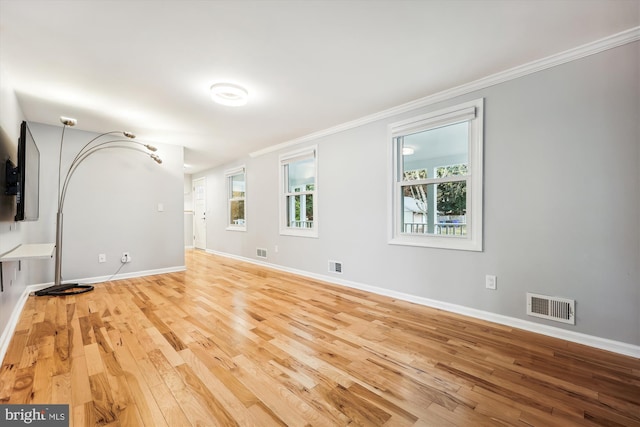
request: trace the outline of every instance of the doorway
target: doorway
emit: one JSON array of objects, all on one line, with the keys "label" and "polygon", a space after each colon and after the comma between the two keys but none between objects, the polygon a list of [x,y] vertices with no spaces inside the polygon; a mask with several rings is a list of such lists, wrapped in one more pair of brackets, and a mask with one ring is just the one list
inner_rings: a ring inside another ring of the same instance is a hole
[{"label": "doorway", "polygon": [[206,249],[206,178],[204,177],[193,180],[194,214],[194,247],[197,249]]}]

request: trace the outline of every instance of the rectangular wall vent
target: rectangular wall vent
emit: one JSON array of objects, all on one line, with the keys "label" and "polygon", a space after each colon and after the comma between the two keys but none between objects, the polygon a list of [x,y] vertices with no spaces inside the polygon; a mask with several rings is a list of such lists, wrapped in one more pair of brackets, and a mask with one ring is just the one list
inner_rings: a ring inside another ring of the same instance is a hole
[{"label": "rectangular wall vent", "polygon": [[341,274],[342,272],[342,263],[337,261],[331,261],[330,259],[329,264],[329,272]]},{"label": "rectangular wall vent", "polygon": [[527,314],[531,316],[537,317],[575,325],[575,300],[557,297],[553,297],[531,293],[527,293]]},{"label": "rectangular wall vent", "polygon": [[267,250],[262,248],[257,248],[257,249],[256,253],[257,257],[263,258],[267,258]]}]

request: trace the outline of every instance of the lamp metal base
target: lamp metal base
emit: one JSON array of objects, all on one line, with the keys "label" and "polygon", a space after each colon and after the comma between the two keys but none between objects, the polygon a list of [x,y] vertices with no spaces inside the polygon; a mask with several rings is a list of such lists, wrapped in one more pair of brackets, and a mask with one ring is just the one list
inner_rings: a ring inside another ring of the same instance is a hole
[{"label": "lamp metal base", "polygon": [[57,296],[74,295],[88,292],[94,289],[94,286],[90,285],[86,285],[74,283],[67,283],[65,284],[54,285],[40,290],[35,292],[35,296]]}]

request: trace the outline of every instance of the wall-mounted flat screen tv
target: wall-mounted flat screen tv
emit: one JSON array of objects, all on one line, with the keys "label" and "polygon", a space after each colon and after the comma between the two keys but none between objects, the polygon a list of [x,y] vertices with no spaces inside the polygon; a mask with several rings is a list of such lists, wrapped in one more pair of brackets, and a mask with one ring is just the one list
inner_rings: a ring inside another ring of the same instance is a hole
[{"label": "wall-mounted flat screen tv", "polygon": [[[9,165],[7,160],[12,158],[17,160],[17,145],[13,142],[11,137],[6,133],[4,128],[0,125],[0,222],[13,222],[15,215],[15,196],[6,195],[7,186],[6,185],[6,169]],[[11,163],[10,167],[13,167],[13,163]]]},{"label": "wall-mounted flat screen tv", "polygon": [[6,186],[5,195],[16,195],[16,210],[15,221],[34,221],[39,219],[39,183],[40,161],[40,154],[34,139],[26,122],[24,120],[21,125],[17,154],[17,166],[9,159],[6,160],[5,174],[6,174],[5,180]]}]

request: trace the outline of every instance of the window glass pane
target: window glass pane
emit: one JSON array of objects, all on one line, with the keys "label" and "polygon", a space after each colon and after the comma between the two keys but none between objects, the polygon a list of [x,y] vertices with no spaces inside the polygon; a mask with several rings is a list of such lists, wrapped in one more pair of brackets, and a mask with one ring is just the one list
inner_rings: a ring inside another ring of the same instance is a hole
[{"label": "window glass pane", "polygon": [[231,192],[232,190],[231,198],[238,198],[245,197],[245,174],[239,174],[231,177]]},{"label": "window glass pane", "polygon": [[313,194],[306,194],[302,195],[293,195],[287,196],[287,223],[288,227],[299,228],[313,228]]},{"label": "window glass pane", "polygon": [[[438,177],[432,172],[448,165],[456,165],[461,167],[449,171],[449,175],[466,175],[468,164],[469,122],[463,122],[451,125],[419,132],[400,138],[398,146],[402,160],[402,181]],[[424,171],[426,176],[415,177],[414,171]]]},{"label": "window glass pane", "polygon": [[402,185],[402,191],[401,216],[403,220],[402,227],[402,232],[412,234],[452,235],[461,236],[467,235],[466,212],[467,186],[466,181],[458,181],[436,184],[410,185]]},{"label": "window glass pane", "polygon": [[403,187],[402,209],[403,227],[403,233],[410,233],[427,234],[429,200],[434,196],[429,197],[429,186],[425,185],[407,185]]},{"label": "window glass pane", "polygon": [[435,171],[435,178],[441,178],[453,176],[466,175],[468,174],[468,166],[465,164],[455,165],[443,166],[437,167]]},{"label": "window glass pane", "polygon": [[230,225],[245,225],[245,200],[232,200],[230,203]]},{"label": "window glass pane", "polygon": [[442,183],[437,185],[437,210],[441,220],[448,221],[454,221],[459,220],[466,215],[466,198],[467,190],[465,181],[459,181],[455,182]]},{"label": "window glass pane", "polygon": [[409,181],[421,179],[431,178],[428,173],[429,172],[425,169],[418,169],[414,170],[409,170],[404,172],[403,177],[403,181]]},{"label": "window glass pane", "polygon": [[289,163],[284,167],[288,167],[287,174],[288,179],[287,186],[287,192],[313,191],[315,182],[315,158],[310,158],[308,159],[302,160]]}]

